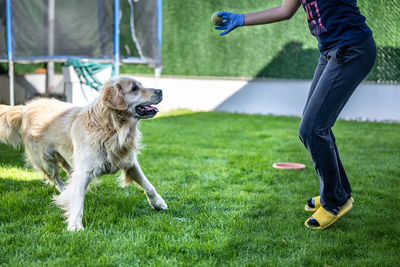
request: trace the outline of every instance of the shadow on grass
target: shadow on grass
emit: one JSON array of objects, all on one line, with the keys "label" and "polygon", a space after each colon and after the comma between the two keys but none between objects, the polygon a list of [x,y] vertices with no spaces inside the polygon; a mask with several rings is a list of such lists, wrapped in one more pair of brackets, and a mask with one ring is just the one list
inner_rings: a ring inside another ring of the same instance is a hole
[{"label": "shadow on grass", "polygon": [[[34,223],[30,227],[38,226],[44,224],[64,224],[63,211],[56,206],[52,199],[53,196],[59,194],[53,185],[47,185],[41,180],[24,181],[4,178],[0,175],[0,200],[2,204],[0,210],[0,221],[7,223],[27,224],[26,218],[33,218]],[[103,183],[94,186],[86,193],[85,200],[84,215],[85,227],[93,226],[97,228],[99,224],[114,225],[118,225],[134,218],[141,218],[155,216],[155,212],[148,203],[145,196],[142,191],[132,186],[132,188],[119,188],[116,182],[110,181],[116,179],[116,177],[103,177],[99,179],[108,180]],[[67,225],[60,225],[59,230],[65,230]]]},{"label": "shadow on grass", "polygon": [[31,180],[27,181],[23,180],[19,180],[8,178],[2,177],[4,176],[0,174],[0,188],[1,194],[6,194],[11,191],[17,192],[26,190],[28,189],[32,191],[32,192],[39,188],[45,187],[46,186],[43,181],[44,180]]},{"label": "shadow on grass", "polygon": [[5,145],[0,143],[0,165],[6,165],[15,167],[24,168],[26,167],[24,152],[23,148],[15,149],[10,146]]},{"label": "shadow on grass", "polygon": [[[40,172],[36,176],[31,169],[27,169],[24,159],[24,154],[22,149],[13,149],[12,147],[0,144],[0,166],[4,170],[3,174],[0,168],[0,201],[2,204],[0,210],[0,221],[11,223],[22,222],[24,217],[31,218],[37,216],[35,220],[40,220],[41,215],[50,213],[52,218],[49,223],[53,223],[56,221],[63,222],[62,216],[63,212],[55,206],[52,200],[52,196],[59,194],[55,187],[46,183]],[[118,173],[114,175],[107,175],[97,178],[102,182],[90,186],[85,198],[85,218],[91,221],[103,221],[104,214],[108,214],[108,219],[117,225],[124,218],[142,217],[149,214],[152,209],[148,203],[145,196],[142,191],[133,185],[127,188],[120,188],[117,181]]]}]

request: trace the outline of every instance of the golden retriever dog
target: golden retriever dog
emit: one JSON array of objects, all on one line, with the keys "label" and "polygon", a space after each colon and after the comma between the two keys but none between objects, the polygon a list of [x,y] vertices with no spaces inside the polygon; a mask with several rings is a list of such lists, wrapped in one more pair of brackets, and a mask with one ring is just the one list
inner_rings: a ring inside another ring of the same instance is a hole
[{"label": "golden retriever dog", "polygon": [[[0,141],[16,146],[24,143],[27,161],[44,174],[48,181],[53,184],[60,191],[59,195],[54,196],[55,203],[65,211],[69,231],[83,230],[82,220],[84,200],[87,188],[93,178],[106,174],[113,174],[122,169],[121,179],[124,184],[130,184],[133,180],[142,188],[149,202],[154,209],[161,210],[167,209],[167,205],[143,173],[137,160],[140,135],[137,126],[140,120],[154,117],[158,111],[153,105],[158,104],[162,99],[162,90],[144,88],[138,81],[129,77],[118,77],[112,79],[103,86],[99,97],[92,103],[85,107],[77,107],[71,104],[52,99],[41,98],[33,100],[24,105],[14,106],[0,105]],[[65,169],[69,177],[65,186],[59,175],[59,166]]]}]

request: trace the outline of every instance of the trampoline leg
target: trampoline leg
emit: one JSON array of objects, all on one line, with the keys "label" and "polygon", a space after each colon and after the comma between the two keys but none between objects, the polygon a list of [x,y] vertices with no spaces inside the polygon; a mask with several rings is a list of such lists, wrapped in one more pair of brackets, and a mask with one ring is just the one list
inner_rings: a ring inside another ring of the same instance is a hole
[{"label": "trampoline leg", "polygon": [[14,106],[15,102],[14,104],[14,63],[13,61],[9,61],[9,86],[10,106]]}]

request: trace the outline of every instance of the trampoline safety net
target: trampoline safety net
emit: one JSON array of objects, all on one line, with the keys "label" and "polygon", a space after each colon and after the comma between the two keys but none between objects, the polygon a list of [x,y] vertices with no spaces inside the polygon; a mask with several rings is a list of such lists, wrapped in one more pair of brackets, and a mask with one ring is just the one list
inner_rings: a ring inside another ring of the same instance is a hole
[{"label": "trampoline safety net", "polygon": [[6,15],[5,0],[0,0],[0,59],[5,59],[7,58],[6,47]]},{"label": "trampoline safety net", "polygon": [[[12,33],[14,61],[23,62],[58,60],[62,61],[72,57],[108,61],[112,61],[114,53],[114,1],[108,0],[70,0],[66,1],[56,0],[11,0]],[[158,34],[157,5],[157,0],[120,0],[120,52],[121,58],[138,58],[142,62],[156,68],[161,65],[161,45]],[[7,59],[6,34],[6,21],[5,0],[0,0],[0,58]]]}]

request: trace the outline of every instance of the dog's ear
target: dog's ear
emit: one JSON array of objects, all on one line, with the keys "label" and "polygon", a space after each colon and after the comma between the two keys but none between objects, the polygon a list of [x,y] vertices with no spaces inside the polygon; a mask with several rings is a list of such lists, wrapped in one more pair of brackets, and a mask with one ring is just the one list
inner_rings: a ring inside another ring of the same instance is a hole
[{"label": "dog's ear", "polygon": [[121,110],[125,110],[128,108],[127,103],[124,97],[121,92],[121,85],[117,83],[115,86],[111,85],[103,89],[102,102],[103,105],[108,107],[112,109]]}]

